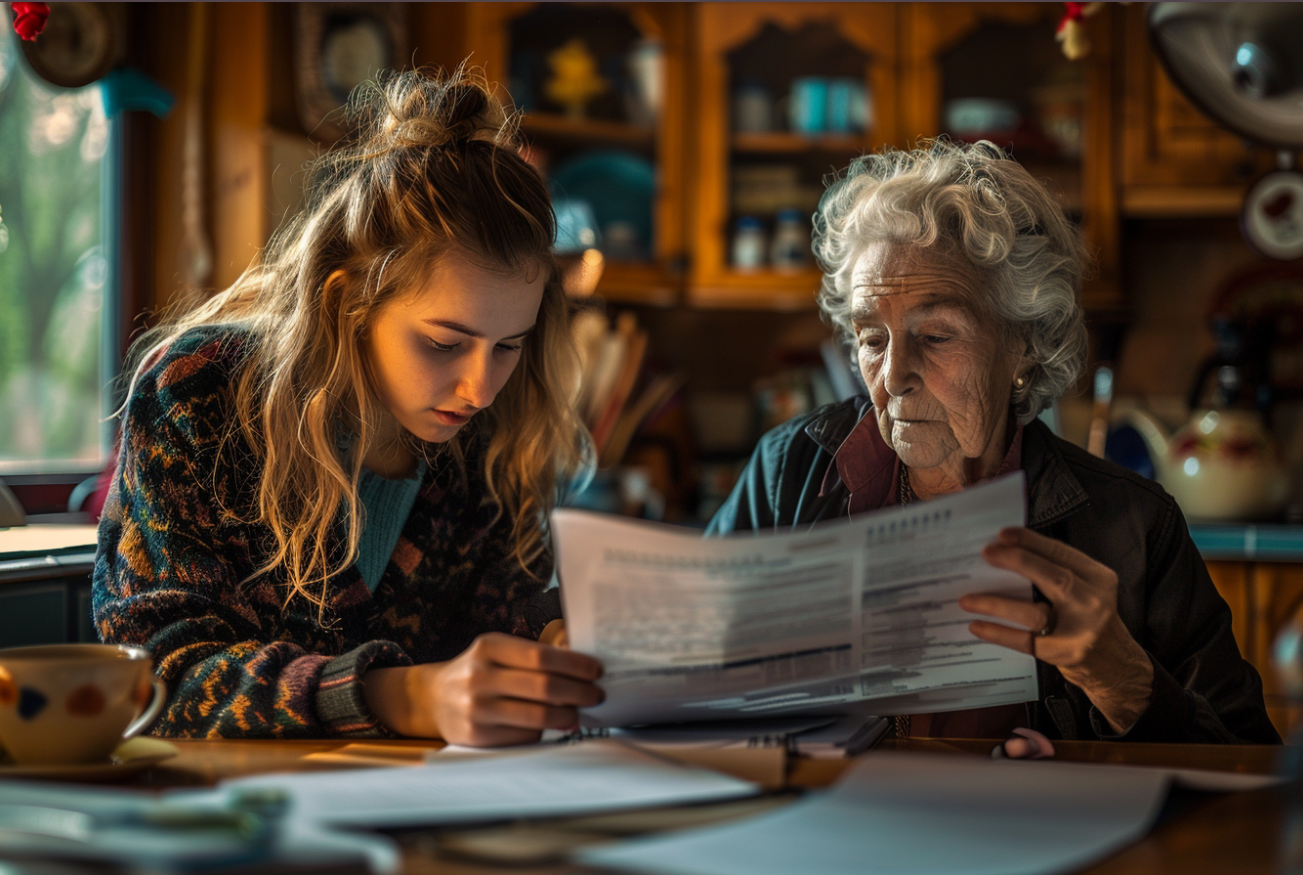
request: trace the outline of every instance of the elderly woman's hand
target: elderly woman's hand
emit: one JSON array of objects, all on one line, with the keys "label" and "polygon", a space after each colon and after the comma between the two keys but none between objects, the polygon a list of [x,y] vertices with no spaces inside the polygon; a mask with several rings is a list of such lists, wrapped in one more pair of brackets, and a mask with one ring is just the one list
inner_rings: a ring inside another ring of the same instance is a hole
[{"label": "elderly woman's hand", "polygon": [[[977,620],[970,624],[970,631],[981,639],[1030,654],[1059,668],[1066,679],[1083,690],[1117,733],[1127,732],[1147,709],[1152,691],[1153,669],[1148,656],[1127,630],[1117,612],[1117,576],[1112,570],[1072,547],[1022,527],[1002,529],[996,542],[986,546],[982,555],[990,565],[1012,571],[1034,582],[1053,607],[990,594],[977,594],[961,597],[959,604],[962,609],[1032,629],[1031,633],[994,622]],[[1050,634],[1038,635],[1036,631],[1048,628]]]}]

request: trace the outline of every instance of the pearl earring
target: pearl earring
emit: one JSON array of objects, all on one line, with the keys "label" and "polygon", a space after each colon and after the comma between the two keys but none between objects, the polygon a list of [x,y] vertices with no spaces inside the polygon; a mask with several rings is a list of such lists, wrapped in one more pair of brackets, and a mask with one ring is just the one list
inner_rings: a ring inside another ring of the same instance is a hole
[{"label": "pearl earring", "polygon": [[1019,389],[1021,389],[1025,386],[1026,382],[1025,378],[1022,376],[1017,376],[1014,381],[1014,386]]}]

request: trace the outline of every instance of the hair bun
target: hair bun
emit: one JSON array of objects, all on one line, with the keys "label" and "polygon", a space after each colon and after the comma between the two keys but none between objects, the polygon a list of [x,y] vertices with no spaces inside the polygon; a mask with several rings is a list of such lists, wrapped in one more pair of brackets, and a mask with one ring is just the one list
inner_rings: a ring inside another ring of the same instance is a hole
[{"label": "hair bun", "polygon": [[357,123],[359,141],[370,146],[370,151],[386,151],[396,148],[425,148],[462,145],[476,140],[506,146],[514,144],[515,125],[480,71],[467,71],[464,66],[443,78],[419,70],[390,73],[373,82],[364,83],[355,90],[350,100],[350,109]]}]

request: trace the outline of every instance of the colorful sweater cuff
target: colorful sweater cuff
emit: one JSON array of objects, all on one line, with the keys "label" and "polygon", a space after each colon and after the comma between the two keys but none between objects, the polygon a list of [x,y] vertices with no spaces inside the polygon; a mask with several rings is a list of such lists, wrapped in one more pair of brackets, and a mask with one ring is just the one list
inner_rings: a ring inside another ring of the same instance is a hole
[{"label": "colorful sweater cuff", "polygon": [[366,703],[362,679],[367,669],[411,665],[413,661],[395,644],[383,640],[369,642],[332,659],[323,667],[316,695],[315,704],[318,718],[331,734],[346,737],[398,737],[373,715]]}]

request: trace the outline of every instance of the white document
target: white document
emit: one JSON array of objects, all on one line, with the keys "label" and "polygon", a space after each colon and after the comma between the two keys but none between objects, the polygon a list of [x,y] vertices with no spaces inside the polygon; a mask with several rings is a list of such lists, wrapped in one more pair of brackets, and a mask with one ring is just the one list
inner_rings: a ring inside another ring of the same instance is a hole
[{"label": "white document", "polygon": [[782,811],[726,825],[581,852],[580,861],[597,867],[679,875],[897,875],[1037,875],[1073,871],[1116,851],[1145,834],[1161,806],[1173,776],[1171,770],[1040,761],[1019,761],[880,752],[864,758],[832,791],[812,796]]},{"label": "white document", "polygon": [[991,567],[979,555],[1004,527],[1025,524],[1024,477],[1019,472],[943,498],[824,523],[803,532],[703,538],[696,531],[567,509],[553,512],[553,529],[570,645],[603,661],[606,702],[582,713],[585,726],[611,726],[800,713],[928,713],[1022,702],[1038,698],[1034,658],[978,640],[966,627],[977,617],[958,608],[957,599],[966,593],[991,592],[1031,600],[1031,583],[1015,574]]},{"label": "white document", "polygon": [[755,784],[714,772],[674,763],[614,741],[595,741],[579,745],[535,747],[495,756],[434,758],[429,765],[340,770],[328,772],[261,775],[222,782],[222,789],[276,787],[291,796],[290,818],[324,826],[379,828],[463,823],[534,817],[555,817],[648,807],[718,801],[755,795],[761,789]]}]

